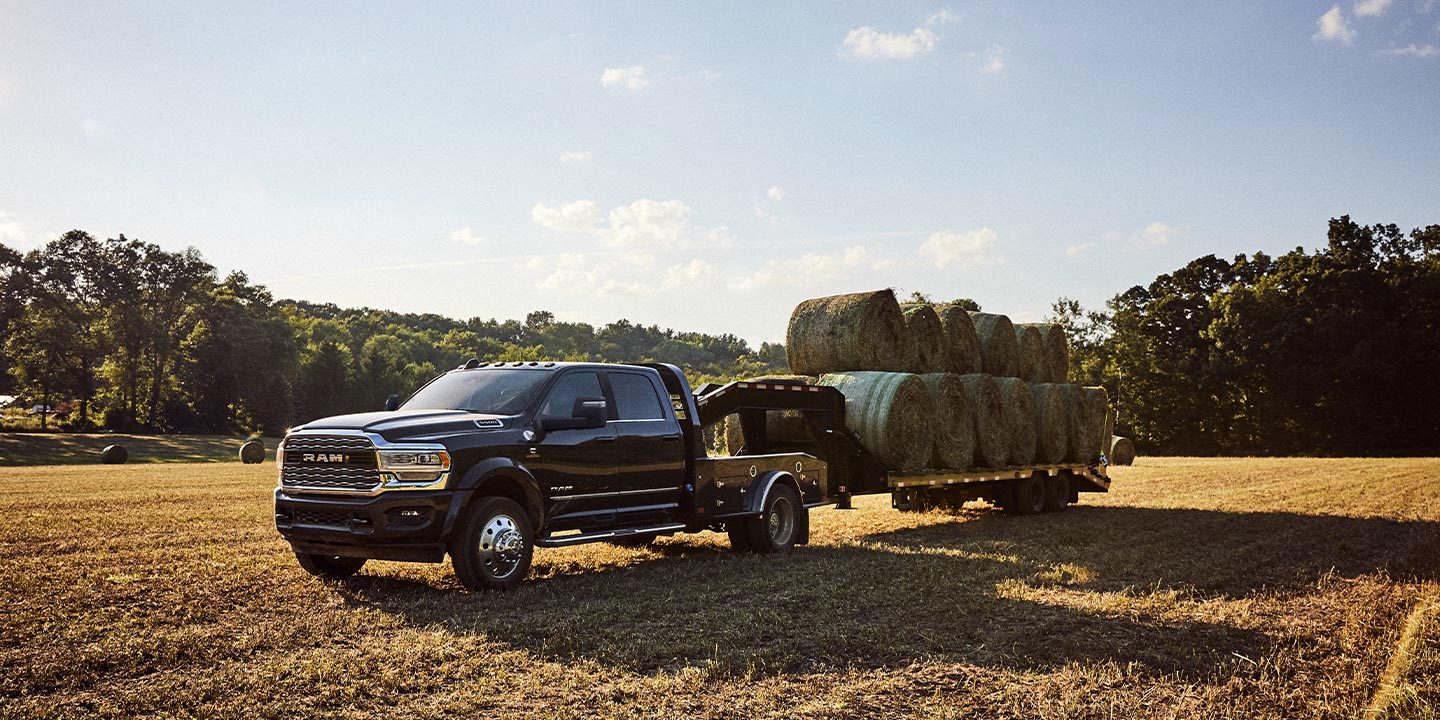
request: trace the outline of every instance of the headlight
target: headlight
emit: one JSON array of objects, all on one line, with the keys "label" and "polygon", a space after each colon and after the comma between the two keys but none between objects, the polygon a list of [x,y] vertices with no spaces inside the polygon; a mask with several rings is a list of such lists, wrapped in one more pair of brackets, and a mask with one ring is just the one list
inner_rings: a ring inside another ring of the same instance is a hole
[{"label": "headlight", "polygon": [[432,450],[382,450],[378,452],[381,473],[390,475],[395,480],[403,482],[434,482],[450,469],[450,458],[447,452]]}]

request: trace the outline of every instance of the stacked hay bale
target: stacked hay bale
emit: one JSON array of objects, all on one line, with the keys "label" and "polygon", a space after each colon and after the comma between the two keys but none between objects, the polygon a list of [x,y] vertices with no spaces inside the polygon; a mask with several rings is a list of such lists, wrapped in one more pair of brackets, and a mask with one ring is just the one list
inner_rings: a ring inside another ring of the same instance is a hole
[{"label": "stacked hay bale", "polygon": [[1064,390],[1069,420],[1069,440],[1070,446],[1066,461],[1090,463],[1097,461],[1104,449],[1104,432],[1108,402],[1104,387],[1082,387],[1071,383],[1059,386]]},{"label": "stacked hay bale", "polygon": [[845,395],[846,427],[858,436],[862,445],[889,470],[916,471],[926,468],[934,453],[935,409],[924,381],[914,374],[870,371],[823,374],[818,384],[836,388]]},{"label": "stacked hay bale", "polygon": [[1048,383],[1051,376],[1049,362],[1045,355],[1043,342],[1039,330],[1032,325],[1015,325],[1017,344],[1017,363],[1018,377],[1029,383]]},{"label": "stacked hay bale", "polygon": [[1027,465],[1033,462],[1036,451],[1036,413],[1031,392],[1026,382],[1018,378],[1004,377],[995,379],[1003,399],[1003,425],[1005,429],[1007,444],[1007,457],[1009,465]]},{"label": "stacked hay bale", "polygon": [[906,321],[906,331],[909,337],[911,346],[910,355],[914,363],[912,371],[918,373],[938,373],[949,372],[951,365],[944,330],[939,317],[932,307],[928,305],[911,304],[902,307],[902,313]]},{"label": "stacked hay bale", "polygon": [[1069,449],[1070,419],[1065,394],[1060,384],[1032,384],[1030,388],[1036,417],[1036,462],[1047,464],[1057,464],[1065,461]]},{"label": "stacked hay bale", "polygon": [[1004,422],[1004,398],[994,378],[984,374],[967,374],[958,377],[964,386],[967,400],[970,406],[976,438],[975,451],[975,463],[981,467],[1001,467],[1007,463],[1009,455],[1009,445],[1006,438]]},{"label": "stacked hay bale", "polygon": [[947,373],[930,373],[919,376],[926,385],[935,407],[937,425],[931,467],[963,469],[972,467],[974,462],[976,438],[974,420],[965,386],[958,375]]},{"label": "stacked hay bale", "polygon": [[1044,379],[1035,382],[1062,383],[1068,382],[1069,372],[1069,342],[1063,327],[1057,324],[1043,323],[1018,324],[1017,329],[1031,328],[1035,330],[1039,336],[1045,361]]},{"label": "stacked hay bale", "polygon": [[1003,315],[979,312],[969,312],[980,342],[984,373],[999,377],[1017,377],[1018,349],[1015,331],[1010,319]]},{"label": "stacked hay bale", "polygon": [[1136,451],[1133,442],[1128,438],[1117,436],[1111,436],[1111,443],[1109,455],[1110,465],[1123,465],[1128,466],[1133,464],[1136,456]]},{"label": "stacked hay bale", "polygon": [[935,311],[943,328],[948,357],[950,362],[948,372],[962,374],[983,373],[983,360],[978,336],[973,322],[968,311],[964,307],[954,304],[935,306]]},{"label": "stacked hay bale", "polygon": [[807,375],[856,370],[906,372],[913,366],[910,356],[913,347],[906,333],[906,323],[892,290],[831,296],[803,301],[793,311],[787,331],[786,352],[792,372]]}]

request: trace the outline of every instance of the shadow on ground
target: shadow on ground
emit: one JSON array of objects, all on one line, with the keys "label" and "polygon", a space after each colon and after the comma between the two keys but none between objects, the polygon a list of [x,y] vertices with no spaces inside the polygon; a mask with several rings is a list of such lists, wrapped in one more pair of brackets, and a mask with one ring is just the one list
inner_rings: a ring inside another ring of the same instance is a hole
[{"label": "shadow on ground", "polygon": [[341,588],[347,602],[401,616],[412,625],[459,634],[481,634],[543,657],[561,660],[583,657],[644,672],[710,665],[760,674],[840,667],[901,667],[926,658],[958,660],[977,665],[1041,670],[1079,661],[1135,663],[1147,672],[1202,678],[1233,665],[1237,658],[1260,658],[1284,639],[1265,631],[1228,624],[1200,601],[1312,593],[1324,577],[1356,577],[1380,572],[1432,578],[1439,523],[1289,514],[1081,506],[1061,514],[1024,518],[970,510],[927,527],[861,537],[855,544],[804,547],[777,556],[737,556],[714,544],[678,538],[599,570],[548,564],[542,551],[536,569],[547,576],[510,593],[483,595],[383,574],[361,575]]}]

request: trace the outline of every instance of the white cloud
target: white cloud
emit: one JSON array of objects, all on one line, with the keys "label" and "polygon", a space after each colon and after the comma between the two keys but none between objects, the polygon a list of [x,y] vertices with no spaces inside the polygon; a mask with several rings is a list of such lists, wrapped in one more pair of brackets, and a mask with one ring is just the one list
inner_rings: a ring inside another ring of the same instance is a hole
[{"label": "white cloud", "polygon": [[469,226],[450,233],[450,238],[452,241],[471,245],[478,245],[484,242],[484,238],[474,233]]},{"label": "white cloud", "polygon": [[942,9],[926,18],[923,25],[928,26],[944,25],[953,22],[958,22],[960,17],[952,12],[948,9]]},{"label": "white cloud", "polygon": [[717,275],[715,266],[701,258],[667,267],[660,283],[656,284],[657,271],[654,256],[642,253],[628,253],[598,256],[575,253],[566,253],[556,256],[538,256],[516,266],[523,269],[548,271],[536,284],[537,289],[573,294],[587,297],[642,296],[702,285]]},{"label": "white cloud", "polygon": [[872,27],[866,26],[849,31],[842,42],[846,50],[851,56],[862,59],[910,59],[933,51],[938,40],[936,33],[925,27],[919,27],[907,34],[881,32]]},{"label": "white cloud", "polygon": [[1347,46],[1352,44],[1356,36],[1356,32],[1344,15],[1339,5],[1335,4],[1316,20],[1317,31],[1311,38],[1315,41],[1338,41]]},{"label": "white cloud", "polygon": [[1426,44],[1422,46],[1418,46],[1413,43],[1405,47],[1380,50],[1376,55],[1397,57],[1406,56],[1420,58],[1427,58],[1440,56],[1440,48],[1432,44]]},{"label": "white cloud", "polygon": [[952,266],[962,269],[995,261],[996,234],[988,228],[981,229],[963,232],[942,231],[931,234],[919,249],[921,255],[932,262],[936,268],[943,270]]},{"label": "white cloud", "polygon": [[91,118],[86,118],[81,122],[80,127],[81,132],[86,136],[93,139],[98,138],[105,134],[105,128],[97,121]]},{"label": "white cloud", "polygon": [[723,77],[722,73],[717,71],[713,71],[706,69],[701,69],[696,75],[701,79],[707,81],[716,81]]},{"label": "white cloud", "polygon": [[534,222],[543,227],[563,232],[589,232],[596,231],[600,222],[600,211],[595,202],[588,200],[581,200],[563,204],[551,205],[537,203],[532,209],[531,215]]},{"label": "white cloud", "polygon": [[1003,71],[1006,66],[1004,58],[1005,51],[1003,47],[996,46],[990,50],[985,63],[981,66],[981,72],[987,74],[997,74]]},{"label": "white cloud", "polygon": [[593,156],[592,152],[587,150],[581,151],[569,151],[563,152],[560,156],[560,161],[568,163],[580,163],[589,162]]},{"label": "white cloud", "polygon": [[863,246],[852,246],[844,250],[834,253],[811,253],[798,258],[770,260],[749,276],[740,279],[732,285],[739,289],[750,289],[755,287],[804,284],[813,285],[844,279],[866,269],[875,269],[877,263],[871,259],[870,253]]},{"label": "white cloud", "polygon": [[650,85],[650,81],[646,76],[645,67],[639,65],[621,68],[607,68],[602,72],[601,83],[603,87],[622,88],[633,93],[642,90]]},{"label": "white cloud", "polygon": [[1137,247],[1144,248],[1158,247],[1168,243],[1172,237],[1179,235],[1184,230],[1171,226],[1164,222],[1157,221],[1148,225],[1131,239]]},{"label": "white cloud", "polygon": [[1064,251],[1067,256],[1074,257],[1083,254],[1096,247],[1095,242],[1086,242],[1068,246]]},{"label": "white cloud", "polygon": [[4,210],[0,210],[0,243],[18,251],[26,251],[37,248],[41,243],[39,237],[33,238],[24,225]]},{"label": "white cloud", "polygon": [[778,201],[783,199],[787,193],[779,186],[771,186],[767,192],[767,196],[772,200]]},{"label": "white cloud", "polygon": [[1389,7],[1394,0],[1357,0],[1354,5],[1354,12],[1357,17],[1378,16],[1384,13]]},{"label": "white cloud", "polygon": [[714,277],[717,273],[717,269],[713,264],[701,259],[695,259],[686,264],[676,265],[669,268],[662,284],[662,289],[671,290],[694,287],[702,284]]}]

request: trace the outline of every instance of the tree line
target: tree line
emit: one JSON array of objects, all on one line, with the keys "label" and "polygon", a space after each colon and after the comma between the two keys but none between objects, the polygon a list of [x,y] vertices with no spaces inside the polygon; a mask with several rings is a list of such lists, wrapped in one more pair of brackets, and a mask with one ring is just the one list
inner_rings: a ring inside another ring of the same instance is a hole
[{"label": "tree line", "polygon": [[1072,340],[1072,376],[1085,383],[1105,386],[1117,408],[1119,433],[1133,438],[1141,452],[1173,454],[1433,455],[1440,451],[1440,224],[1404,232],[1394,225],[1361,226],[1347,216],[1330,220],[1326,245],[1312,253],[1299,247],[1276,258],[1262,252],[1226,259],[1208,255],[1112,298],[1101,311],[1088,311],[1069,298],[1055,302],[1050,320],[1065,324]]},{"label": "tree line", "polygon": [[177,253],[125,236],[101,240],[76,229],[26,254],[0,244],[0,394],[19,394],[25,403],[63,410],[62,429],[167,432],[279,432],[296,423],[327,415],[378,409],[388,393],[406,394],[436,375],[473,357],[494,360],[664,361],[679,364],[698,381],[777,373],[787,366],[783,345],[763,343],[757,351],[737,336],[676,331],[619,320],[603,326],[558,321],[550,311],[533,311],[523,321],[474,318],[458,320],[432,314],[411,314],[278,299],[239,271],[223,277],[192,248]]}]

